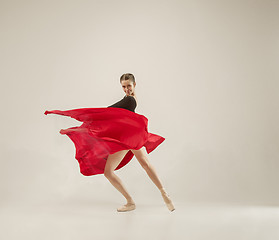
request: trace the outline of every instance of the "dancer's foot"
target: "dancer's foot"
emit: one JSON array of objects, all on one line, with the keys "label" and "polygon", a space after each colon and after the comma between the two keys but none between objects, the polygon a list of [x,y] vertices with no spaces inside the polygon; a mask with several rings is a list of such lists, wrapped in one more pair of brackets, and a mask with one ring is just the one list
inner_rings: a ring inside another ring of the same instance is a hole
[{"label": "dancer's foot", "polygon": [[127,204],[124,205],[118,208],[117,209],[118,212],[123,212],[130,211],[136,209],[136,206],[134,201],[128,201]]},{"label": "dancer's foot", "polygon": [[128,203],[118,208],[117,209],[118,212],[123,212],[130,211],[136,209],[136,205],[131,203]]},{"label": "dancer's foot", "polygon": [[170,211],[174,211],[175,209],[175,208],[171,200],[169,195],[168,194],[164,189],[160,189],[161,193],[162,196],[166,205]]}]

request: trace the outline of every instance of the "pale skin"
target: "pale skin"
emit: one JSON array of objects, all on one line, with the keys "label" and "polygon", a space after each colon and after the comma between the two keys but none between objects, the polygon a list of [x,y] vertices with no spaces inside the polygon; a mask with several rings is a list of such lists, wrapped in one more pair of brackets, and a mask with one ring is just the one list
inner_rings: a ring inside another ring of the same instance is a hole
[{"label": "pale skin", "polygon": [[[156,186],[161,192],[164,191],[162,184],[157,174],[153,165],[149,161],[143,146],[142,148],[138,150],[132,149],[119,151],[115,153],[108,156],[107,161],[105,166],[104,175],[111,183],[127,200],[127,204],[131,204],[135,203],[134,201],[121,180],[114,172],[115,169],[119,164],[128,151],[131,150],[140,164],[146,172],[147,174]],[[123,90],[127,96],[134,96],[137,102],[137,100],[135,92],[135,88],[136,84],[129,80],[122,80],[121,83]]]}]

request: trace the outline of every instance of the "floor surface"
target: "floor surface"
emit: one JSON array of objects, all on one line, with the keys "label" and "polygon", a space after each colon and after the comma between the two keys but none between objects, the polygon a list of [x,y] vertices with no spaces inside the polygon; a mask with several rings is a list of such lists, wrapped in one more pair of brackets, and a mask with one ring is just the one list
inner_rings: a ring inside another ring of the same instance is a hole
[{"label": "floor surface", "polygon": [[63,240],[80,239],[84,240],[89,239],[103,240],[107,239],[120,240],[141,240],[145,239],[160,240],[181,239],[186,240],[279,240],[279,207],[275,206],[238,206],[215,204],[207,205],[203,204],[175,203],[176,210],[171,212],[163,204],[137,204],[136,210],[130,212],[120,213],[115,210],[118,206],[110,204],[97,204],[87,205],[76,203],[65,203],[60,204],[45,205],[41,204],[29,206],[27,205],[12,205],[2,206],[1,211],[1,229],[0,238],[6,240],[13,239],[30,240],[34,239]]}]

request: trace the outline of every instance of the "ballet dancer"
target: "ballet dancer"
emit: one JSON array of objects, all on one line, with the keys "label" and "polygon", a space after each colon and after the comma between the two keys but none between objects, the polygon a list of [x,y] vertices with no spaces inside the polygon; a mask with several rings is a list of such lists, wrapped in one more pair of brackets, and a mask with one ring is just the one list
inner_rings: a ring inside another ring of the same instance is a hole
[{"label": "ballet dancer", "polygon": [[170,211],[174,211],[175,208],[170,198],[156,172],[154,167],[150,162],[144,150],[144,146],[149,154],[152,151],[166,139],[156,134],[148,133],[147,126],[148,119],[144,116],[134,112],[138,102],[135,89],[136,85],[134,74],[127,73],[120,76],[120,83],[125,95],[121,100],[105,108],[85,108],[63,111],[57,110],[49,111],[45,111],[46,115],[52,113],[71,117],[83,122],[82,126],[65,129],[61,129],[59,134],[66,134],[74,142],[76,149],[76,158],[79,163],[81,173],[86,176],[99,174],[103,174],[109,181],[126,199],[128,203],[116,209],[119,212],[126,212],[136,209],[136,204],[121,180],[114,172],[123,167],[135,156],[149,177],[159,190],[167,207]]}]

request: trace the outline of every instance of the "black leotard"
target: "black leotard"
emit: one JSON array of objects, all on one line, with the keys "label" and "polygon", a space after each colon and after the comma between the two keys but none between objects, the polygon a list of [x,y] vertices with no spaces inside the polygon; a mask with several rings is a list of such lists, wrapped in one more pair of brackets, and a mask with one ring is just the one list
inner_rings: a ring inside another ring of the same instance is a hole
[{"label": "black leotard", "polygon": [[124,98],[114,104],[107,107],[125,108],[123,109],[125,109],[129,110],[133,112],[135,112],[135,109],[137,105],[135,98],[132,96],[127,96],[127,95],[123,97]]}]

